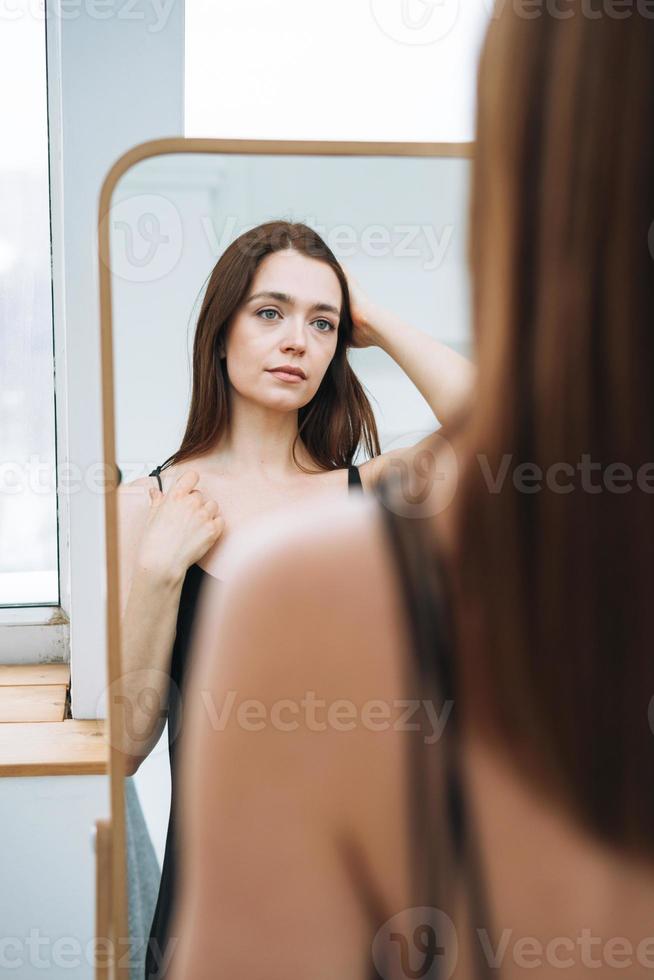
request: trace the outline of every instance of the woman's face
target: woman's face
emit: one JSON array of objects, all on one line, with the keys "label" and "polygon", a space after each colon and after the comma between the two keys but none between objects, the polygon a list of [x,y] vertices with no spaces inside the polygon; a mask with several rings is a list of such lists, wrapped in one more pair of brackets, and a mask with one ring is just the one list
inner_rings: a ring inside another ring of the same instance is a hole
[{"label": "woman's face", "polygon": [[[342,300],[340,283],[335,273],[326,263],[290,249],[269,254],[260,263],[244,300],[233,316],[226,333],[227,371],[231,386],[243,397],[283,410],[297,409],[307,404],[314,396],[335,353]],[[290,380],[271,370],[287,365],[299,369],[305,376]]]}]

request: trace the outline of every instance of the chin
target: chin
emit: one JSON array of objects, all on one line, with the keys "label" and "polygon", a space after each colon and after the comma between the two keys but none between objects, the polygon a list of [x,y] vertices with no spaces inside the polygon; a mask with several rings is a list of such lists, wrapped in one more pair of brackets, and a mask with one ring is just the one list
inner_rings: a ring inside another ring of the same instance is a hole
[{"label": "chin", "polygon": [[273,409],[282,409],[286,411],[299,409],[308,403],[306,397],[299,397],[297,393],[291,390],[281,390],[271,396],[269,392],[264,396],[260,393],[244,396],[250,401],[255,403],[260,406]]}]

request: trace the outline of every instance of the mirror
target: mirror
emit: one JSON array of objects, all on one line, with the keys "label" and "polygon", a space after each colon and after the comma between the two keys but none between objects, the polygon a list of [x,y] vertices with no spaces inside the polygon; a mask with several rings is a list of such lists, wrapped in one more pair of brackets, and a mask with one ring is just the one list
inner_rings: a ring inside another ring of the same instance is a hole
[{"label": "mirror", "polygon": [[[465,255],[471,146],[412,144],[247,143],[177,139],[137,147],[118,162],[103,185],[99,227],[106,463],[119,466],[122,484],[117,494],[107,494],[107,530],[112,788],[114,927],[150,939],[150,919],[160,890],[157,916],[161,927],[175,887],[170,862],[169,812],[171,797],[169,734],[165,729],[133,776],[118,748],[129,725],[137,726],[139,704],[142,716],[165,718],[167,706],[145,672],[132,691],[135,701],[115,696],[119,678],[131,668],[120,645],[118,571],[121,561],[121,493],[167,460],[181,445],[190,406],[194,330],[209,277],[220,256],[241,233],[275,219],[304,223],[317,232],[375,303],[470,357],[470,299]],[[414,444],[439,426],[426,401],[391,356],[379,347],[349,348],[347,356],[372,405],[382,450]],[[198,573],[189,568],[176,613],[177,636],[187,628],[181,620],[183,606],[191,617]],[[168,707],[175,701],[177,723],[184,705],[176,685],[170,686]],[[367,456],[361,446],[353,462],[363,462]],[[163,951],[150,944],[155,961]],[[126,902],[127,883],[130,895],[129,917]],[[145,481],[156,488],[156,476]]]}]

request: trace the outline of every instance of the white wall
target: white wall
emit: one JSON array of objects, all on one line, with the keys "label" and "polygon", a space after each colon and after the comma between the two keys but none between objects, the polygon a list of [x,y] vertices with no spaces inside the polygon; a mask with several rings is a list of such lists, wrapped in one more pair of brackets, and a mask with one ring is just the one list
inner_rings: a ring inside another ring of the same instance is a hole
[{"label": "white wall", "polygon": [[[474,138],[475,64],[483,33],[493,8],[491,0],[331,0],[321,3],[304,0],[187,0],[187,49],[186,135],[229,138],[439,141],[459,142]],[[237,80],[238,94],[231,98]]]},{"label": "white wall", "polygon": [[20,980],[32,980],[37,976],[47,976],[48,980],[90,980],[94,977],[92,941],[95,933],[95,857],[91,843],[91,833],[97,819],[109,814],[108,778],[104,776],[5,777],[0,780],[0,836],[2,841],[0,903],[0,974]]}]

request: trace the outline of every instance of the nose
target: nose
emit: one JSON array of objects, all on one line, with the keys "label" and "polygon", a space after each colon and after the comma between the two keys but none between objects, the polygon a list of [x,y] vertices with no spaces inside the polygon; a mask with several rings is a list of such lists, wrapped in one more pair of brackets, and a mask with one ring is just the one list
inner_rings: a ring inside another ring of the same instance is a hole
[{"label": "nose", "polygon": [[306,347],[306,339],[304,319],[300,316],[289,316],[286,320],[286,330],[281,345],[282,350],[304,351]]}]

